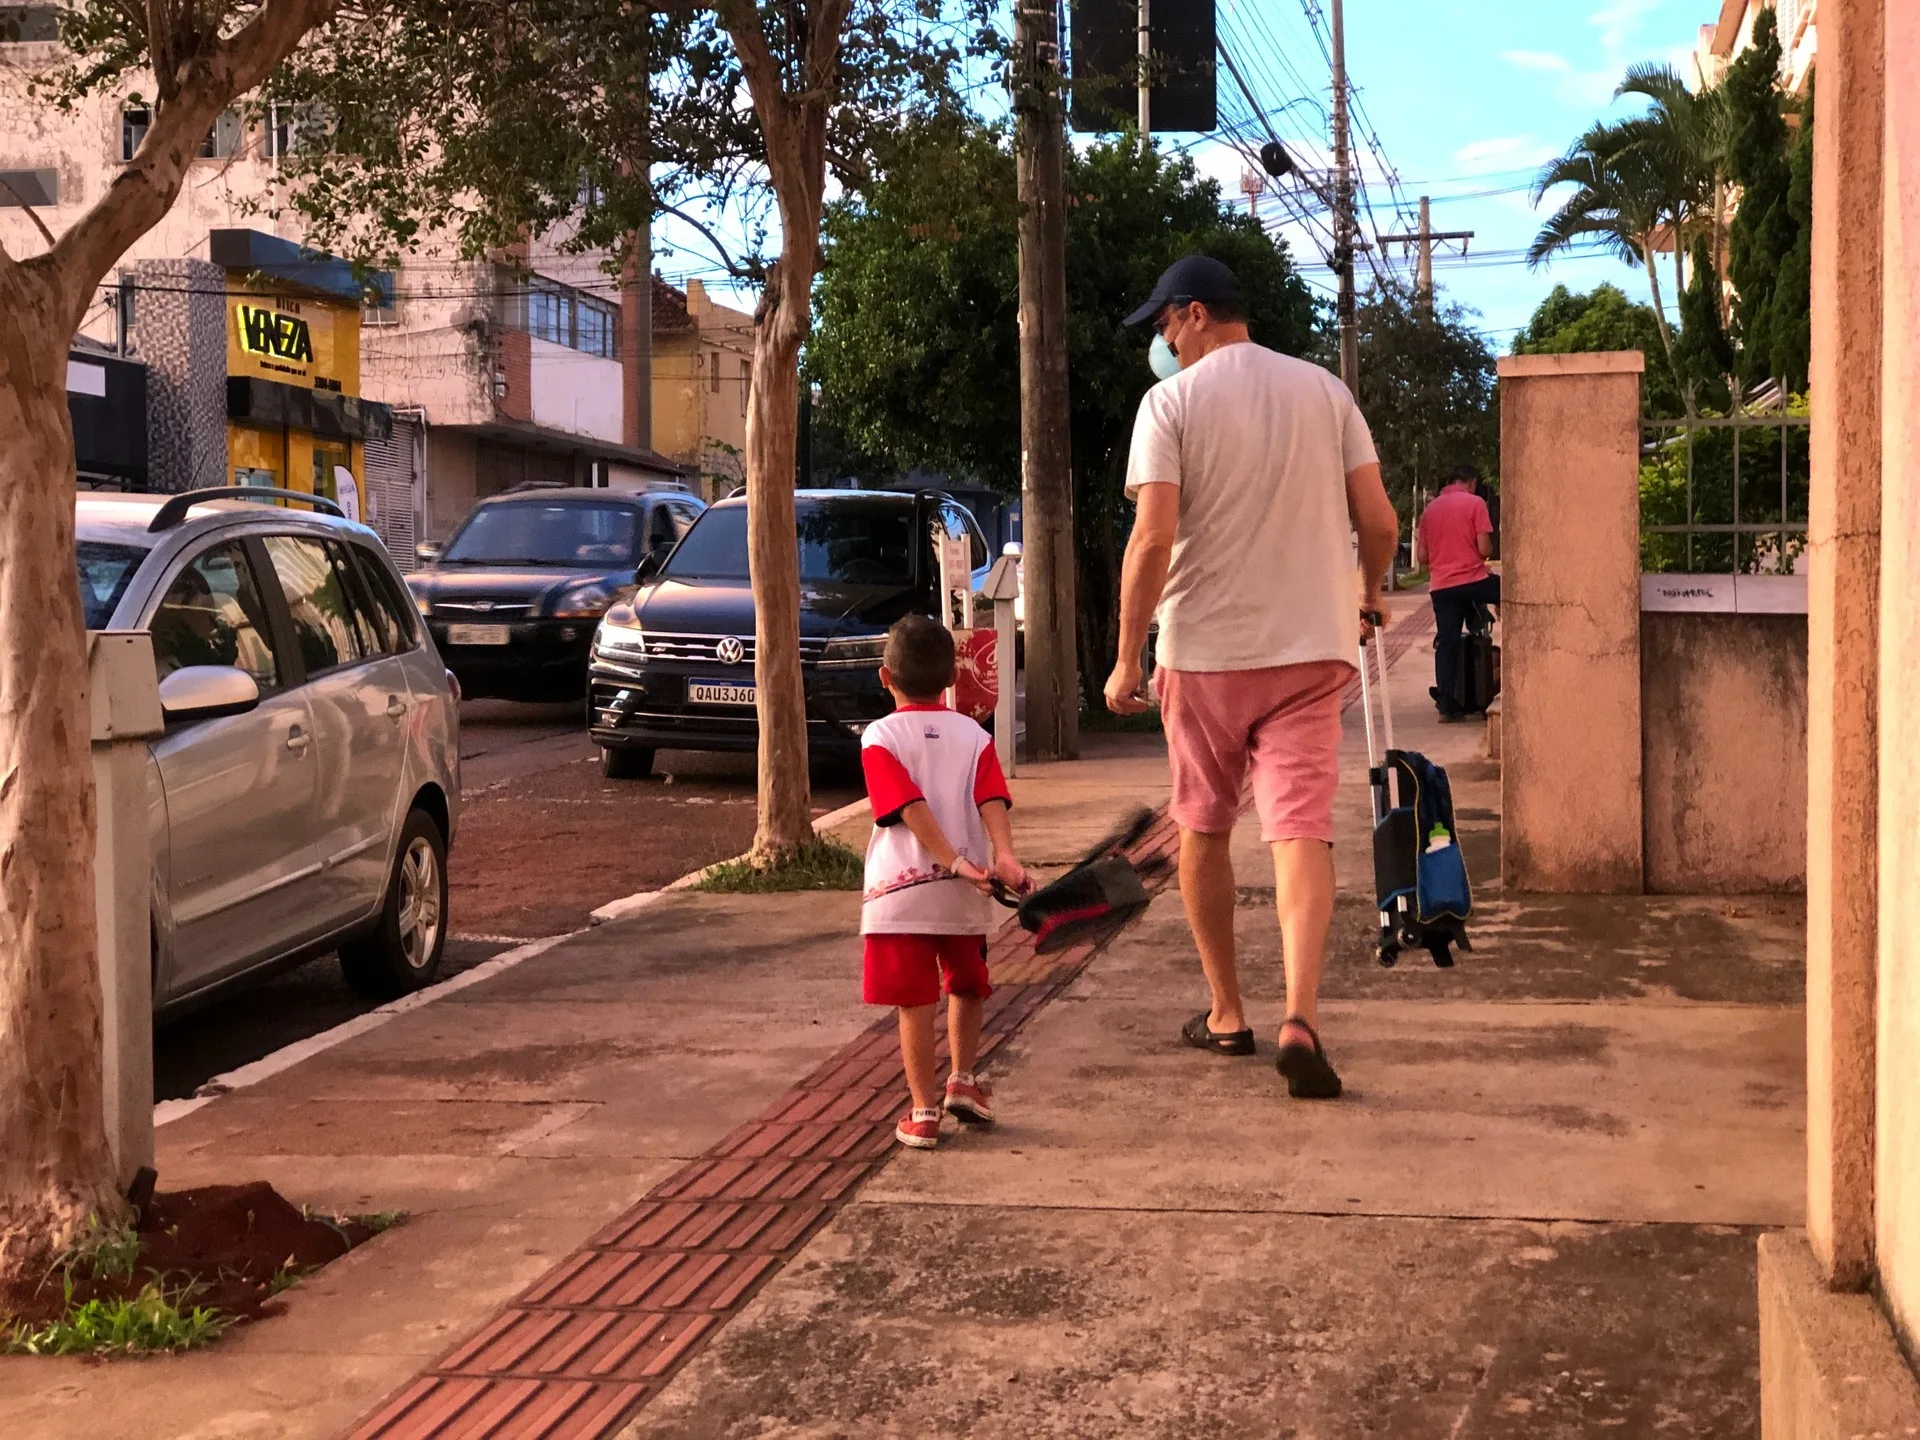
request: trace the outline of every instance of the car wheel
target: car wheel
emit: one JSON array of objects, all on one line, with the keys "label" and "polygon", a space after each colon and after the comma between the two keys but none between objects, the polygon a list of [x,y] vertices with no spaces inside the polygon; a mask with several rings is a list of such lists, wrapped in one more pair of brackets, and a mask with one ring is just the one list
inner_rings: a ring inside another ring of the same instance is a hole
[{"label": "car wheel", "polygon": [[616,780],[636,780],[648,778],[652,774],[655,751],[651,748],[605,746],[601,750],[602,773],[605,778]]},{"label": "car wheel", "polygon": [[403,830],[383,909],[371,934],[340,946],[339,957],[343,977],[356,992],[369,999],[388,1001],[431,984],[440,965],[446,936],[447,894],[445,840],[434,818],[418,808],[410,812]]}]

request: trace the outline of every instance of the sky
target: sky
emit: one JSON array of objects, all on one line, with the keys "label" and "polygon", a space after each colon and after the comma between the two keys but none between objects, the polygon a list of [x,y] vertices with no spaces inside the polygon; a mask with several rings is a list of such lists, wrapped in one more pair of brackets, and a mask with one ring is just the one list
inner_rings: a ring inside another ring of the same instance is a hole
[{"label": "sky", "polygon": [[[1532,177],[1595,119],[1631,113],[1634,101],[1614,102],[1613,91],[1630,63],[1668,61],[1687,77],[1699,27],[1718,14],[1715,0],[1345,0],[1347,51],[1368,210],[1361,215],[1362,234],[1411,230],[1418,195],[1431,195],[1434,229],[1475,231],[1462,260],[1457,243],[1440,250],[1435,275],[1445,299],[1467,305],[1501,352],[1556,282],[1582,291],[1609,280],[1645,300],[1645,274],[1603,254],[1570,255],[1531,271],[1522,258],[1543,217],[1527,198]],[[1330,165],[1327,0],[1217,0],[1219,31],[1262,115],[1224,72],[1219,83],[1221,133],[1157,137],[1162,147],[1183,149],[1241,206],[1249,159],[1235,139],[1256,149],[1270,125],[1306,171],[1323,174]],[[1331,296],[1326,209],[1294,178],[1259,196],[1259,213],[1287,240],[1311,285]],[[677,282],[697,273],[716,288],[724,283],[698,236],[669,217],[656,235],[659,269]],[[1371,260],[1411,276],[1411,259],[1397,246],[1375,251]]]}]

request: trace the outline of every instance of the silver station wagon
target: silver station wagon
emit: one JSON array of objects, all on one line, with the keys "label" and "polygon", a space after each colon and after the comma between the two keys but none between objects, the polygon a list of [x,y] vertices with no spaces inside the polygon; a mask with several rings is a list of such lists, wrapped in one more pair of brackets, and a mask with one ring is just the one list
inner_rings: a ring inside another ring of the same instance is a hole
[{"label": "silver station wagon", "polygon": [[325,512],[266,504],[219,489],[172,496],[80,495],[76,508],[76,562],[88,629],[145,630],[152,638],[166,733],[149,744],[155,1010],[175,1012],[236,982],[335,950],[348,983],[370,998],[392,998],[433,980],[447,934],[446,857],[458,814],[458,695],[390,559],[372,530]]}]

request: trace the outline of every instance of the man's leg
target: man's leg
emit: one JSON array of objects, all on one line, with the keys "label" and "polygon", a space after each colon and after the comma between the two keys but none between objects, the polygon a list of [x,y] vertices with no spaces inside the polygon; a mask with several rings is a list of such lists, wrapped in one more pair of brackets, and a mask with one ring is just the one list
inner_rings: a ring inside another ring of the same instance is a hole
[{"label": "man's leg", "polygon": [[1467,610],[1472,601],[1465,594],[1471,587],[1462,586],[1433,591],[1430,596],[1435,616],[1437,644],[1435,652],[1436,704],[1442,715],[1455,712],[1454,688],[1460,660],[1461,638]]},{"label": "man's leg", "polygon": [[[1326,943],[1334,908],[1335,876],[1331,846],[1317,839],[1278,840],[1272,844],[1278,920],[1282,938],[1287,997],[1286,1016],[1303,1020],[1317,1029],[1317,993],[1324,968]],[[1291,1038],[1304,1042],[1311,1037],[1296,1030]],[[1279,1038],[1283,1044],[1290,1037],[1284,1025]]]},{"label": "man's leg", "polygon": [[1182,828],[1178,878],[1184,907],[1213,997],[1207,1027],[1218,1035],[1247,1028],[1238,983],[1233,924],[1236,898],[1231,855],[1231,831],[1212,834]]}]

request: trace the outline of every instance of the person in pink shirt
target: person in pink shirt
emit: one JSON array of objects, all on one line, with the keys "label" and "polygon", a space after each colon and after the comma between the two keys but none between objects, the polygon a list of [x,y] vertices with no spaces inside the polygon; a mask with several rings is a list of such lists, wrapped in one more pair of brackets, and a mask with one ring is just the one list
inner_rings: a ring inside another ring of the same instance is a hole
[{"label": "person in pink shirt", "polygon": [[1476,605],[1498,605],[1500,598],[1500,580],[1485,563],[1492,553],[1493,527],[1487,505],[1479,494],[1481,473],[1471,465],[1459,465],[1450,472],[1449,482],[1423,512],[1416,532],[1415,565],[1425,565],[1430,571],[1430,596],[1437,628],[1434,699],[1444,723],[1467,718],[1454,708],[1453,697],[1464,625]]}]

